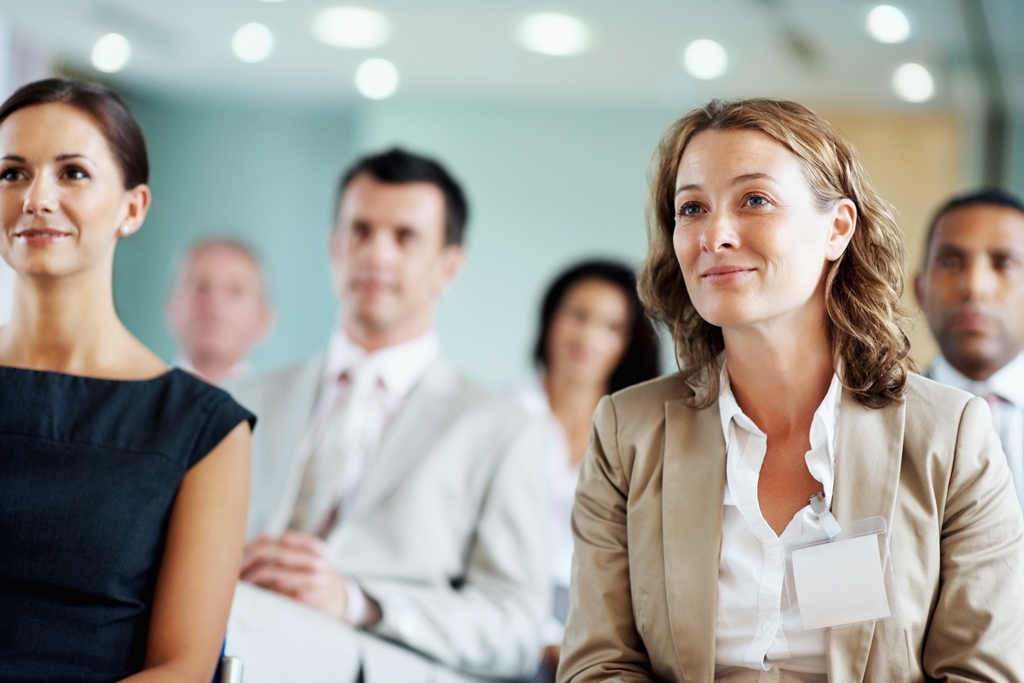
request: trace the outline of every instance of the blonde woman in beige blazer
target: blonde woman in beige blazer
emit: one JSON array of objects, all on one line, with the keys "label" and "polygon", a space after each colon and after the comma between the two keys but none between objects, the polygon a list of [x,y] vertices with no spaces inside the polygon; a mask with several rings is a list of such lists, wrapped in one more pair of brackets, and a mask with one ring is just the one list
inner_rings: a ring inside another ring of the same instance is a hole
[{"label": "blonde woman in beige blazer", "polygon": [[[668,130],[659,149],[652,181],[650,247],[639,288],[650,313],[670,326],[682,372],[605,397],[596,412],[591,447],[583,464],[573,515],[575,544],[570,605],[558,681],[706,681],[807,683],[813,681],[1018,681],[1024,679],[1024,525],[986,403],[913,374],[899,307],[905,250],[891,207],[874,191],[853,148],[819,115],[796,103],[761,99],[711,104],[687,114]],[[899,609],[891,618],[809,631],[800,629],[781,573],[796,541],[827,541],[827,513],[811,511],[810,499],[821,500],[840,526],[871,517],[884,518]]]}]

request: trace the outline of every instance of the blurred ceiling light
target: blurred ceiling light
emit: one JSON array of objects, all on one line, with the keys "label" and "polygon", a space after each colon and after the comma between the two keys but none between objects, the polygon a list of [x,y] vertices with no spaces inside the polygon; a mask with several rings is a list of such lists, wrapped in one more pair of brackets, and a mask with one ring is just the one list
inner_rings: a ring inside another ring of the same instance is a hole
[{"label": "blurred ceiling light", "polygon": [[906,14],[897,7],[882,4],[875,6],[868,14],[866,22],[867,31],[875,40],[881,43],[891,44],[900,43],[906,41],[910,34],[910,25]]},{"label": "blurred ceiling light", "polygon": [[377,11],[361,7],[350,6],[328,8],[319,12],[314,19],[312,29],[314,36],[322,42],[332,46],[355,49],[363,49],[379,47],[389,40],[391,33],[391,25],[388,17]]},{"label": "blurred ceiling light", "polygon": [[130,44],[124,36],[116,33],[108,33],[99,38],[94,45],[91,54],[91,62],[97,70],[108,73],[118,72],[124,68],[130,58]]},{"label": "blurred ceiling light", "polygon": [[900,66],[895,70],[892,81],[894,90],[899,98],[908,102],[919,103],[931,100],[935,93],[935,83],[933,77],[926,67],[916,63],[907,63]]},{"label": "blurred ceiling light", "polygon": [[237,58],[244,62],[255,63],[265,60],[271,53],[274,43],[273,35],[267,27],[258,23],[249,23],[238,29],[232,38],[232,48]]},{"label": "blurred ceiling light", "polygon": [[711,80],[719,77],[725,72],[728,65],[728,56],[724,47],[716,41],[705,39],[700,39],[694,41],[687,46],[683,55],[683,63],[688,72],[696,78],[703,80]]},{"label": "blurred ceiling light", "polygon": [[389,97],[396,91],[399,80],[399,75],[397,69],[390,61],[380,58],[372,58],[364,61],[357,68],[355,74],[355,84],[359,92],[368,99],[379,100]]},{"label": "blurred ceiling light", "polygon": [[590,44],[590,33],[586,25],[575,17],[558,13],[539,13],[527,17],[520,24],[517,35],[520,44],[529,51],[554,56],[569,56],[579,54],[587,50]]}]

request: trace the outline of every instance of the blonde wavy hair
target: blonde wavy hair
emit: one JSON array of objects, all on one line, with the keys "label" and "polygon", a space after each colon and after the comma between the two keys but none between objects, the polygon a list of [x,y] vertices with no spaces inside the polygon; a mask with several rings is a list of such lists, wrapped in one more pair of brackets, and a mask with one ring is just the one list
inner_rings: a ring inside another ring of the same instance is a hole
[{"label": "blonde wavy hair", "polygon": [[907,319],[899,304],[904,284],[905,247],[894,209],[874,188],[855,149],[834,127],[814,111],[795,102],[760,98],[734,101],[715,100],[684,115],[666,131],[654,156],[648,211],[649,250],[638,280],[639,294],[652,317],[667,325],[672,334],[679,368],[691,386],[708,388],[689,399],[692,407],[707,407],[717,400],[724,342],[721,329],[702,319],[691,302],[673,246],[675,180],[684,150],[694,137],[705,131],[750,130],[762,133],[799,157],[819,210],[828,210],[845,197],[857,207],[856,229],[844,255],[827,266],[825,285],[826,322],[834,365],[844,386],[866,407],[879,408],[903,397],[908,373],[915,369],[909,355],[910,343],[904,328]]}]

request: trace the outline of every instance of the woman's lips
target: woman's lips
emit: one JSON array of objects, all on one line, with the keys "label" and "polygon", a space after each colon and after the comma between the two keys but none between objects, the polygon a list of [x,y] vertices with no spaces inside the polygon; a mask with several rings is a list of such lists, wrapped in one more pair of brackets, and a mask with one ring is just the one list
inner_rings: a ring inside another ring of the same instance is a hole
[{"label": "woman's lips", "polygon": [[31,228],[18,231],[15,234],[15,238],[26,242],[33,245],[38,245],[49,244],[61,241],[69,237],[69,233],[60,230],[48,228]]},{"label": "woman's lips", "polygon": [[713,284],[730,284],[738,281],[754,271],[755,269],[741,266],[717,266],[706,269],[702,272],[701,276],[704,281]]}]

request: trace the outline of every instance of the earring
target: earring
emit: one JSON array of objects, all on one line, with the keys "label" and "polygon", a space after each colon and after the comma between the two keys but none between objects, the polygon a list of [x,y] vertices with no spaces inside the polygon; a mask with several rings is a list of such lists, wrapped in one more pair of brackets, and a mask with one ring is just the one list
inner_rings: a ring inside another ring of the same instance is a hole
[{"label": "earring", "polygon": [[131,232],[130,228],[127,224],[122,226],[119,230],[119,233],[123,236],[128,236]]}]

